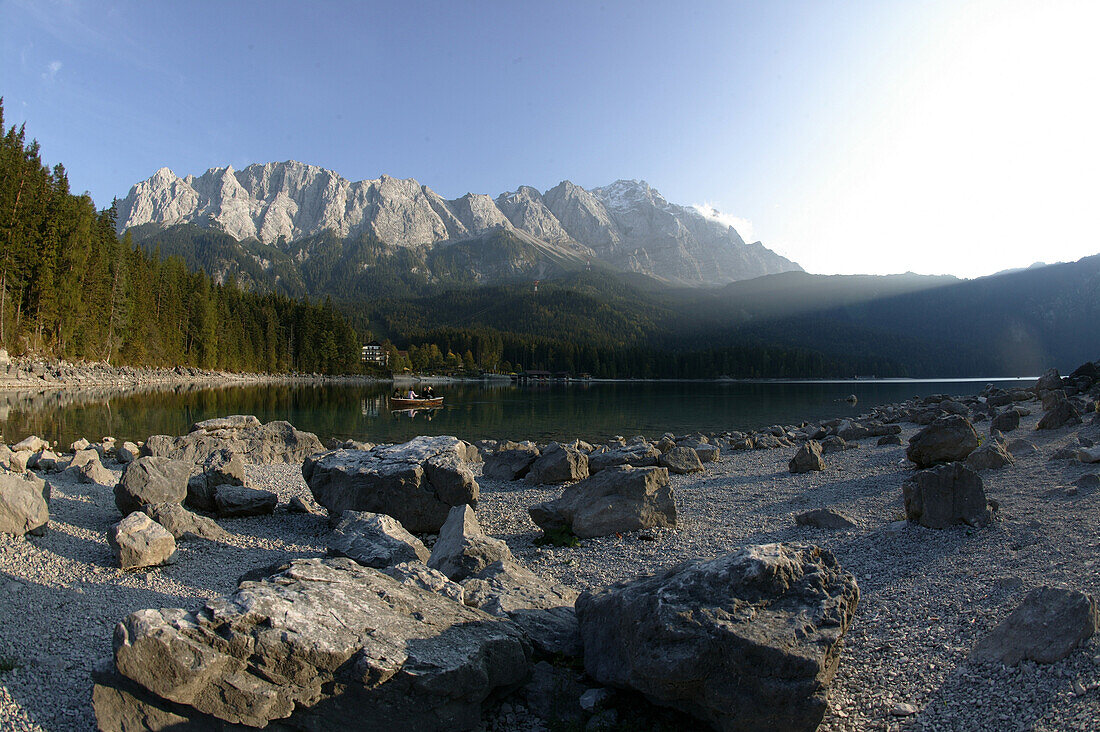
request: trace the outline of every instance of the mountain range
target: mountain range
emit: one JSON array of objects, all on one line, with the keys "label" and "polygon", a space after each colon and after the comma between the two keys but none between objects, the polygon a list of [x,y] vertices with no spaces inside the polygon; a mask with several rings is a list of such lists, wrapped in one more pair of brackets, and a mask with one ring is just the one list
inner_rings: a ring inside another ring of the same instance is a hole
[{"label": "mountain range", "polygon": [[[596,267],[645,275],[667,283],[693,286],[716,285],[787,271],[802,271],[800,266],[757,243],[746,243],[736,229],[693,207],[673,204],[642,180],[619,180],[607,186],[585,189],[566,180],[543,193],[527,185],[495,197],[470,193],[450,201],[415,180],[388,177],[352,182],[332,171],[294,161],[250,165],[239,171],[230,166],[180,178],[166,167],[133,187],[125,198],[116,203],[119,232],[134,227],[163,228],[187,224],[222,233],[246,245],[244,249],[260,269],[268,269],[279,261],[278,252],[291,254],[298,265],[313,257],[313,247],[297,244],[305,240],[370,241],[390,255],[404,250],[433,276],[432,264],[450,265],[455,274],[481,283],[514,277],[541,278],[566,270]],[[456,245],[463,245],[448,255],[441,254]]]}]

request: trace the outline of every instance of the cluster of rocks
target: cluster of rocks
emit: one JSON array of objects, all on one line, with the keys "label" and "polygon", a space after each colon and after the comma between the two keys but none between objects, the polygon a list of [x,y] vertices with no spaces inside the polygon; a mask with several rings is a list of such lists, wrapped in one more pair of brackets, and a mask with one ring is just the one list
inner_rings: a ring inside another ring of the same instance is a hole
[{"label": "cluster of rocks", "polygon": [[49,360],[30,357],[9,357],[6,351],[0,350],[0,386],[25,388],[29,386],[100,386],[104,385],[127,386],[189,382],[250,382],[270,378],[263,375],[234,373],[204,370],[192,367],[154,368],[115,366],[101,362],[84,362],[74,363],[63,360]]}]

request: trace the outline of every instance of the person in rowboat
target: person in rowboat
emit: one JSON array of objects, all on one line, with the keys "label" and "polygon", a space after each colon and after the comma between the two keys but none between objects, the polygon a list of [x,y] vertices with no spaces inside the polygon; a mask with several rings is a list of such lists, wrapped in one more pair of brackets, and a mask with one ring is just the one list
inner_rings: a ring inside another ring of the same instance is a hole
[{"label": "person in rowboat", "polygon": [[419,398],[416,394],[412,387],[410,385],[410,387],[407,394],[405,398],[410,399],[417,399]]}]

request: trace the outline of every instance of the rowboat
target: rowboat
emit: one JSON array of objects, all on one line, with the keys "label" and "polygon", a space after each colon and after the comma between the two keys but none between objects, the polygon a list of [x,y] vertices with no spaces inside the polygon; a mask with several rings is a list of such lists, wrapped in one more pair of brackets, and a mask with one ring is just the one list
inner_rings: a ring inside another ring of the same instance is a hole
[{"label": "rowboat", "polygon": [[389,397],[389,408],[392,410],[417,409],[432,408],[442,407],[444,399],[443,397],[427,398],[418,398],[414,399]]}]

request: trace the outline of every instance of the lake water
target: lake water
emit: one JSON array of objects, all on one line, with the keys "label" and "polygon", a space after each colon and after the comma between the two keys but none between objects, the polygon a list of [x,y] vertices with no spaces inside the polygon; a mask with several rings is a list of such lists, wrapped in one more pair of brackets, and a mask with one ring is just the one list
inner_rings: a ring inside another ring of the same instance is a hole
[{"label": "lake water", "polygon": [[[420,435],[451,434],[470,441],[484,438],[601,440],[614,435],[656,437],[667,431],[675,434],[750,429],[861,414],[873,406],[938,393],[961,395],[978,393],[989,382],[1006,387],[1031,386],[1035,378],[932,381],[886,380],[791,382],[596,382],[523,386],[511,384],[451,384],[437,389],[446,399],[444,408],[428,412],[390,412],[387,408],[388,385],[273,385],[214,388],[181,387],[127,394],[106,389],[0,393],[0,430],[7,444],[34,433],[63,447],[82,436],[94,441],[106,435],[137,442],[153,434],[184,434],[195,421],[232,414],[254,414],[264,422],[283,419],[320,437],[396,443]],[[854,407],[843,400],[853,393],[859,401]]]}]

